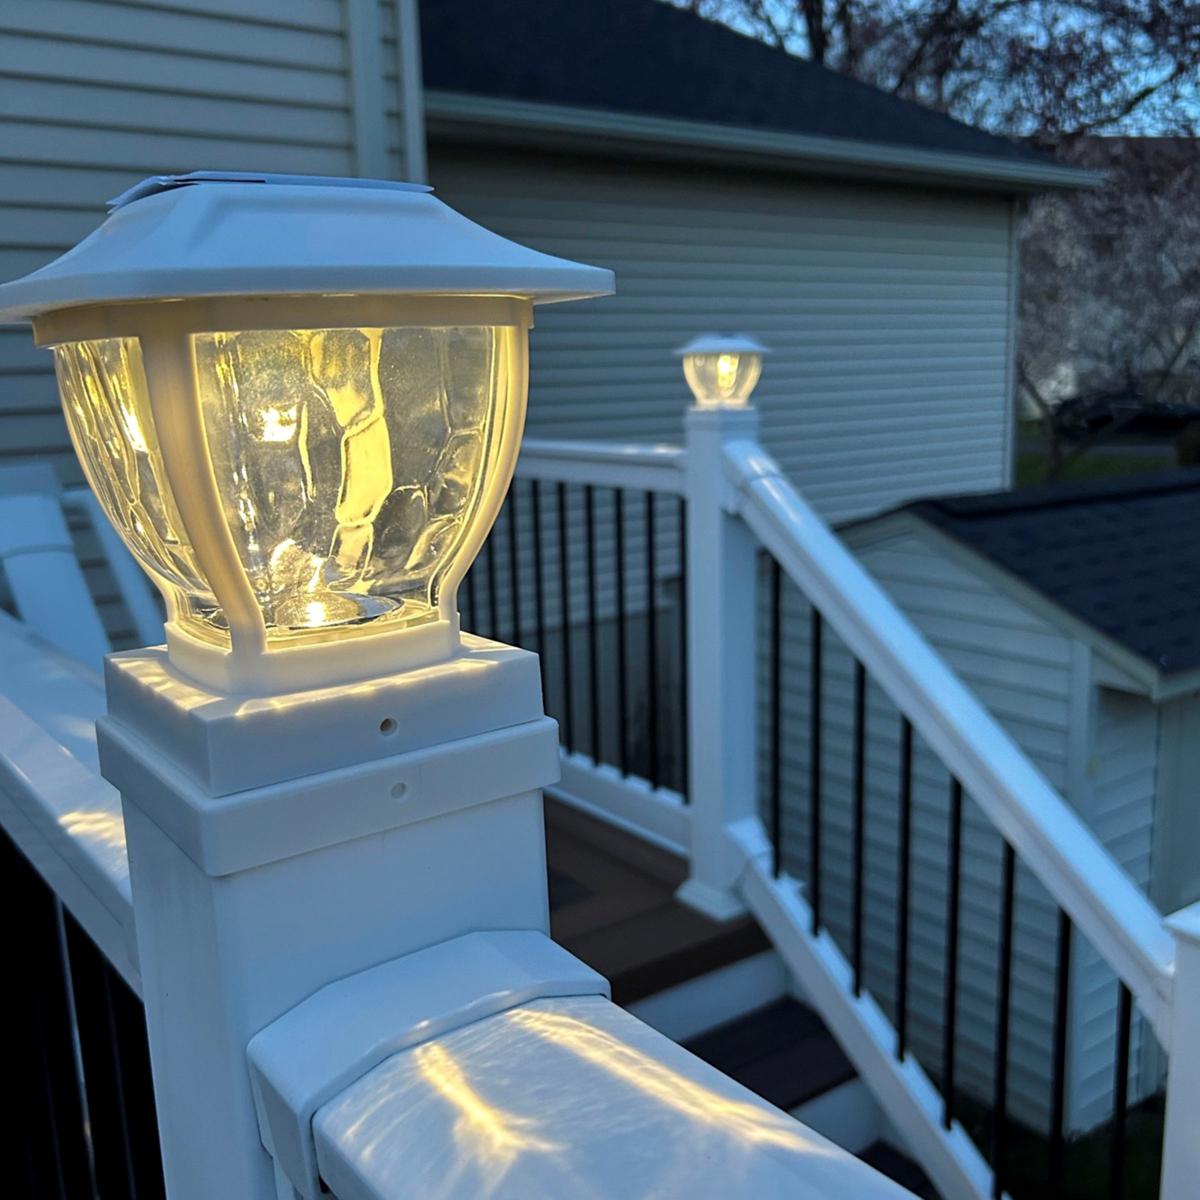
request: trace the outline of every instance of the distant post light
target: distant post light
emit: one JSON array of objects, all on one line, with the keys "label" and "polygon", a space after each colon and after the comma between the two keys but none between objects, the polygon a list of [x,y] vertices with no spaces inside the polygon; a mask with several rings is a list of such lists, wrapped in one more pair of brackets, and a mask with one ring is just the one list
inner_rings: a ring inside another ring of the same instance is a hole
[{"label": "distant post light", "polygon": [[375,676],[452,657],[460,644],[455,592],[496,518],[512,476],[523,429],[527,389],[527,336],[533,304],[610,293],[612,273],[534,252],[471,223],[417,185],[367,180],[197,172],[149,179],[113,201],[105,224],[66,255],[0,290],[0,321],[32,317],[37,344],[52,347],[67,426],[88,480],[110,520],[165,597],[170,659],[186,675],[224,692],[266,694]]},{"label": "distant post light", "polygon": [[763,357],[768,351],[764,345],[746,336],[726,334],[706,334],[695,337],[675,352],[682,357],[685,378],[699,408],[744,408],[761,375]]}]

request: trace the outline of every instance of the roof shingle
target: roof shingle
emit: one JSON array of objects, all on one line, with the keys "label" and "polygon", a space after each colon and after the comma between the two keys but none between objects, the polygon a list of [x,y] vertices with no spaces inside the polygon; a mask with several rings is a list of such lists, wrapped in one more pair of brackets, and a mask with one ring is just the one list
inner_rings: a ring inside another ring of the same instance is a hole
[{"label": "roof shingle", "polygon": [[1051,161],[1035,148],[978,130],[658,0],[439,0],[423,7],[421,19],[425,83],[429,88],[509,99],[596,109],[1045,164]]},{"label": "roof shingle", "polygon": [[1200,667],[1200,489],[1200,468],[1187,468],[1163,473],[1064,486],[1035,487],[1018,491],[923,500],[904,507],[1029,585],[1075,617],[1152,664],[1164,676]]}]

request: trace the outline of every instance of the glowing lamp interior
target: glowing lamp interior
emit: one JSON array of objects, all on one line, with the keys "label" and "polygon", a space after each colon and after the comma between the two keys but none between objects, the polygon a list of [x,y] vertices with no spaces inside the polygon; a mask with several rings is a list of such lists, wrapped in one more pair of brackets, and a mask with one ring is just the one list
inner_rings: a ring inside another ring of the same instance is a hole
[{"label": "glowing lamp interior", "polygon": [[748,338],[719,335],[708,335],[694,339],[678,351],[682,358],[685,378],[698,406],[707,408],[718,407],[744,407],[759,380],[765,348]]}]

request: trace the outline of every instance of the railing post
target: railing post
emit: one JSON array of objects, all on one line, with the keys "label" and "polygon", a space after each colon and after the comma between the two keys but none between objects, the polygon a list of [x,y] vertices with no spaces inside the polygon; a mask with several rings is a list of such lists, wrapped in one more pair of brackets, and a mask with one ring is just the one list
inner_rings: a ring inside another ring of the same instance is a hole
[{"label": "railing post", "polygon": [[1160,1200],[1191,1200],[1200,1190],[1200,1028],[1200,901],[1166,918],[1166,925],[1175,938],[1176,951],[1171,1000],[1171,1031]]},{"label": "railing post", "polygon": [[211,693],[175,671],[161,648],[112,656],[107,661],[108,714],[98,725],[102,772],[121,792],[142,981],[168,1194],[172,1200],[290,1200],[315,1193],[267,1140],[252,1092],[247,1047],[254,1036],[325,986],[429,946],[481,929],[547,933],[548,911],[540,788],[558,777],[557,729],[543,714],[536,655],[477,641],[451,662],[356,684],[254,700]]},{"label": "railing post", "polygon": [[691,407],[686,414],[686,445],[689,767],[689,784],[692,815],[689,877],[678,892],[681,900],[719,920],[729,919],[745,911],[735,889],[740,857],[732,852],[728,832],[734,824],[757,817],[756,782],[756,538],[732,512],[723,451],[729,442],[757,440],[759,424],[757,410]]}]

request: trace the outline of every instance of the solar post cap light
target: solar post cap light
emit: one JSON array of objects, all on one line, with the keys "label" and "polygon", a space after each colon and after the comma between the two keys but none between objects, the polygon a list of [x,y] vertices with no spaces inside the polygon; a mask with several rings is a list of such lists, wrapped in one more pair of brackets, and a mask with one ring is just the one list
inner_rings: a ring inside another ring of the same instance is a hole
[{"label": "solar post cap light", "polygon": [[86,475],[108,517],[166,599],[169,656],[176,667],[206,686],[231,693],[266,694],[375,676],[452,657],[459,647],[456,590],[496,518],[512,476],[523,427],[527,388],[527,336],[534,304],[611,293],[612,272],[537,253],[480,228],[433,197],[427,187],[386,181],[200,172],[149,179],[113,201],[107,221],[71,251],[23,279],[0,287],[0,320],[32,318],[36,343],[52,348],[68,429]]},{"label": "solar post cap light", "polygon": [[682,358],[685,378],[698,406],[702,408],[741,408],[746,406],[761,374],[763,357],[768,351],[764,345],[748,337],[728,334],[706,334],[695,337],[675,352]]}]

